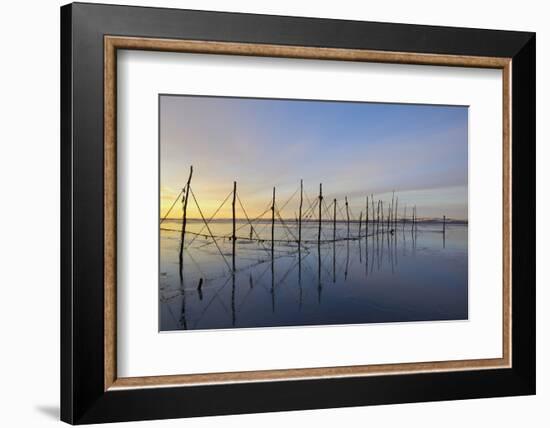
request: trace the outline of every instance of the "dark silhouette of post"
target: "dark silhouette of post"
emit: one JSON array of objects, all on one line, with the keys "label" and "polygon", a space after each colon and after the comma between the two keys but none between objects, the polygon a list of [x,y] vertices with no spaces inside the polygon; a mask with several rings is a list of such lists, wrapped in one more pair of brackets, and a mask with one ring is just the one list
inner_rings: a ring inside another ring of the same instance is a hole
[{"label": "dark silhouette of post", "polygon": [[361,231],[362,215],[362,211],[360,211],[359,222],[358,238],[360,239],[361,237]]},{"label": "dark silhouette of post", "polygon": [[187,206],[189,194],[190,184],[193,172],[193,166],[190,166],[190,171],[186,185],[185,190],[185,195],[182,201],[183,205],[182,210],[183,211],[182,224],[181,238],[179,255],[179,259],[180,273],[181,273],[183,265],[183,252],[185,236],[187,217]]},{"label": "dark silhouette of post", "polygon": [[345,203],[347,222],[347,238],[349,241],[350,229],[350,225],[349,208],[347,196],[345,196]]},{"label": "dark silhouette of post", "polygon": [[337,241],[336,240],[336,219],[337,205],[337,201],[338,200],[334,199],[333,204],[334,204],[333,211],[333,242]]},{"label": "dark silhouette of post", "polygon": [[232,209],[232,269],[234,273],[236,269],[236,208],[235,210],[236,204],[236,198],[237,184],[234,180],[233,192]]},{"label": "dark silhouette of post", "polygon": [[322,193],[322,183],[320,183],[319,200],[319,215],[318,234],[318,243],[320,243],[321,239],[321,231],[322,211],[322,202],[323,198]]},{"label": "dark silhouette of post", "polygon": [[300,183],[300,202],[299,207],[298,228],[298,248],[300,248],[301,244],[302,221],[302,217],[303,197],[303,181],[301,178]]},{"label": "dark silhouette of post", "polygon": [[272,211],[272,217],[271,244],[271,251],[272,259],[273,261],[274,256],[274,252],[275,224],[275,187],[273,187],[273,195],[271,211]]}]

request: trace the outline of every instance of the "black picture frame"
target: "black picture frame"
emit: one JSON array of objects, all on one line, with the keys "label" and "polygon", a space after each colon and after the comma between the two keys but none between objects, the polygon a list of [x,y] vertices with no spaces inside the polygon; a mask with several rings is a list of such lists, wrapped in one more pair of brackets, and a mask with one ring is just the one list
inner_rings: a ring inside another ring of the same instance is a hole
[{"label": "black picture frame", "polygon": [[[61,420],[76,424],[308,409],[535,394],[535,138],[535,33],[260,15],[75,3],[61,7]],[[512,368],[319,379],[226,384],[186,387],[148,388],[104,391],[104,244],[104,162],[103,139],[104,35],[109,35],[359,49],[436,54],[507,57],[512,59]]]}]

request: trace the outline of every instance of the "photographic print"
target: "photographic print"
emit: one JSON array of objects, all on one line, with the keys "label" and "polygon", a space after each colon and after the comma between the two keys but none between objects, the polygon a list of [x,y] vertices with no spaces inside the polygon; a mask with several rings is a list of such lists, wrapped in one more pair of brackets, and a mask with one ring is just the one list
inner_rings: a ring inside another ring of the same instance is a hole
[{"label": "photographic print", "polygon": [[159,195],[159,329],[163,331],[467,320],[468,316],[468,106],[461,106],[204,96],[161,94],[159,98],[159,148],[160,158]]}]

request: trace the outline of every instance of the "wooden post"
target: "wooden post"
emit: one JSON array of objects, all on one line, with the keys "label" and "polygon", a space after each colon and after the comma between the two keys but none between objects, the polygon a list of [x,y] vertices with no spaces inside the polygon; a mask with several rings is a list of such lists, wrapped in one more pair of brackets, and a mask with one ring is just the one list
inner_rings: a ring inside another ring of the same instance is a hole
[{"label": "wooden post", "polygon": [[300,183],[300,203],[299,207],[298,228],[298,246],[300,249],[301,243],[302,221],[302,217],[303,197],[303,181],[301,178]]},{"label": "wooden post", "polygon": [[321,239],[321,231],[322,211],[322,202],[323,198],[322,193],[322,183],[320,183],[319,200],[319,220],[318,239],[318,243],[320,243]]},{"label": "wooden post", "polygon": [[360,212],[359,223],[359,230],[358,237],[360,240],[361,236],[361,229],[362,215],[362,211]]},{"label": "wooden post", "polygon": [[336,242],[336,219],[337,205],[337,201],[338,200],[334,199],[333,204],[334,204],[333,211],[334,211],[333,216],[333,242]]},{"label": "wooden post", "polygon": [[349,208],[347,196],[345,196],[346,218],[347,216],[347,237],[349,240],[350,228],[350,223],[349,212]]},{"label": "wooden post", "polygon": [[274,247],[275,227],[275,188],[274,186],[273,191],[272,208],[271,206],[272,214],[272,231],[271,236],[272,238],[271,243],[272,261],[274,257]]},{"label": "wooden post", "polygon": [[179,256],[180,270],[181,272],[183,261],[183,252],[185,235],[187,218],[187,207],[191,180],[193,172],[193,166],[191,166],[190,171],[186,185],[185,190],[185,195],[183,201],[182,199],[183,204],[182,211],[183,209],[182,225],[181,238]]},{"label": "wooden post", "polygon": [[234,273],[236,269],[235,267],[236,263],[235,257],[236,255],[236,208],[235,210],[236,204],[236,198],[237,184],[235,180],[234,183],[233,189],[232,212],[232,268]]}]

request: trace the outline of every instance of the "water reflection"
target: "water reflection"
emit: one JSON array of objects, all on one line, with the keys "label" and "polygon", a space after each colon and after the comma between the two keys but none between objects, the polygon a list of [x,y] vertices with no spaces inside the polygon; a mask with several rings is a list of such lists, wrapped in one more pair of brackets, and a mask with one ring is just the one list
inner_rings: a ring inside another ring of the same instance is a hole
[{"label": "water reflection", "polygon": [[[343,240],[328,240],[311,245],[299,245],[291,239],[285,240],[285,228],[277,228],[273,233],[278,241],[271,252],[267,242],[217,240],[223,257],[230,258],[235,244],[235,271],[231,272],[210,238],[198,237],[183,251],[183,271],[178,270],[179,237],[177,220],[161,232],[160,277],[160,330],[180,330],[389,322],[467,319],[467,288],[468,259],[467,225],[447,224],[444,232],[439,224],[420,224],[415,228],[398,225],[391,233],[385,233],[372,223],[360,238],[357,229],[350,232],[347,224],[338,224],[329,234],[338,238],[350,237]],[[304,224],[302,233],[307,237],[317,237],[318,225]],[[212,228],[221,236],[230,225],[223,221],[212,223]],[[262,233],[262,226],[271,235],[270,224],[260,224],[254,233]],[[187,224],[190,230],[198,226],[192,220]]]}]

